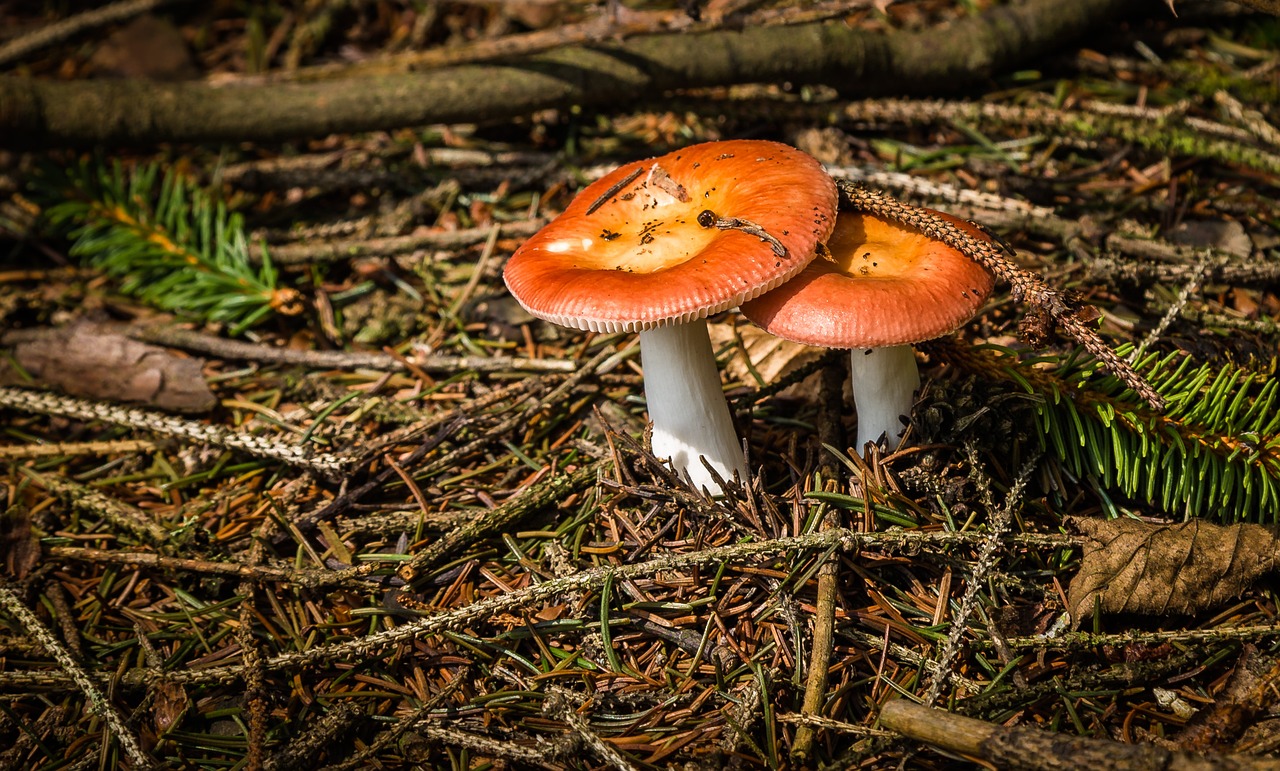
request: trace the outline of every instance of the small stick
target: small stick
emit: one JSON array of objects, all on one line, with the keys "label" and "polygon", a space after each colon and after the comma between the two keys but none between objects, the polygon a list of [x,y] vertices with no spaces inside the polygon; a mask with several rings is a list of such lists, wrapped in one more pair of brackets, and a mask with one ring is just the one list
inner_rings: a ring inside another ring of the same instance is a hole
[{"label": "small stick", "polygon": [[[405,372],[409,369],[402,359],[384,353],[331,351],[304,351],[226,339],[176,327],[150,325],[127,328],[126,335],[135,339],[201,353],[225,359],[296,365],[322,369],[368,369],[393,372]],[[576,367],[571,360],[512,357],[458,356],[412,356],[411,363],[422,370],[449,373],[470,371],[483,372],[517,371],[572,372]]]},{"label": "small stick", "polygon": [[588,216],[592,215],[610,199],[618,193],[629,184],[639,177],[644,171],[644,166],[639,166],[626,176],[613,185],[588,207],[586,214]]},{"label": "small stick", "polygon": [[1010,285],[1015,297],[1022,298],[1041,308],[1050,315],[1065,334],[1079,343],[1108,371],[1123,382],[1156,411],[1163,411],[1164,398],[1104,342],[1093,327],[1082,321],[1063,295],[1045,284],[1041,278],[1008,260],[1000,245],[975,238],[959,228],[923,209],[902,203],[885,194],[852,184],[837,182],[841,197],[841,208],[870,212],[916,228],[929,237],[939,240],[960,251],[1000,280]]},{"label": "small stick", "polygon": [[[465,667],[425,703],[420,706],[411,714],[401,719],[375,737],[360,751],[339,763],[326,766],[321,771],[351,771],[372,766],[374,758],[408,731],[430,719],[432,711],[436,709],[465,683],[470,672],[470,667]],[[279,762],[275,762],[277,767],[285,764]],[[272,760],[280,759],[279,755]]]},{"label": "small stick", "polygon": [[601,760],[611,767],[620,771],[633,771],[638,768],[610,744],[604,741],[577,712],[569,700],[570,692],[562,688],[554,687],[549,690],[544,701],[543,710],[548,717],[564,721],[575,735]]},{"label": "small stick", "polygon": [[[839,576],[839,556],[831,553],[819,569],[817,579],[817,593],[809,660],[801,709],[803,715],[813,717],[820,716],[827,689],[829,664],[832,658]],[[843,410],[842,388],[847,376],[844,367],[833,364],[824,368],[820,385],[820,410],[819,439],[827,446],[844,447],[847,441],[840,421]],[[797,730],[790,754],[797,765],[804,766],[809,761],[816,735],[814,726],[802,723]],[[836,481],[840,478],[832,456],[824,453],[821,469],[829,492],[836,492]],[[832,507],[824,513],[820,526],[824,531],[840,527],[840,514]]]},{"label": "small stick", "polygon": [[48,547],[47,554],[55,558],[100,564],[110,564],[191,573],[232,577],[258,582],[276,582],[289,583],[311,588],[320,588],[334,584],[339,574],[329,570],[277,567],[164,556],[148,552],[135,552],[63,546]]},{"label": "small stick", "polygon": [[162,549],[170,546],[173,539],[170,532],[152,520],[145,511],[109,496],[97,490],[57,476],[41,474],[24,467],[19,469],[41,487],[68,501],[76,509],[104,519],[113,526],[130,534],[147,544]]},{"label": "small stick", "polygon": [[[990,497],[991,482],[980,472],[977,460],[977,449],[970,441],[965,447],[969,457],[971,478],[986,492],[983,503],[989,514],[988,531],[980,544],[972,573],[958,609],[952,619],[950,631],[938,657],[939,669],[933,672],[925,700],[926,706],[931,706],[937,700],[955,672],[953,666],[954,659],[960,648],[960,640],[968,629],[968,618],[978,605],[978,594],[986,584],[986,578],[998,559],[998,551],[1002,545],[1016,509],[1020,508],[1026,484],[1038,466],[1040,458],[1039,454],[1032,457],[1022,466],[1008,492],[1004,505],[997,509]],[[948,598],[940,598],[943,603]]]},{"label": "small stick", "polygon": [[121,453],[148,452],[155,449],[159,446],[155,441],[145,440],[125,440],[73,442],[33,445],[17,445],[0,447],[0,462],[62,456],[105,455]]},{"label": "small stick", "polygon": [[[432,232],[421,234],[362,239],[324,240],[310,240],[280,244],[270,248],[270,258],[275,265],[301,265],[345,261],[361,257],[387,257],[415,252],[421,250],[458,250],[485,242],[491,235],[493,225],[454,231]],[[500,223],[500,238],[524,238],[532,235],[547,222],[541,219]]]},{"label": "small stick", "polygon": [[162,413],[13,387],[0,387],[0,406],[43,414],[60,415],[82,420],[97,420],[174,437],[192,442],[219,446],[309,469],[334,477],[346,468],[347,460],[334,454],[313,451],[307,446],[288,444],[267,436],[257,436],[228,430],[221,427],[173,417]]},{"label": "small stick", "polygon": [[1181,289],[1176,297],[1158,323],[1152,328],[1148,334],[1134,349],[1127,360],[1131,364],[1137,364],[1148,348],[1158,342],[1172,323],[1174,319],[1178,317],[1189,302],[1192,294],[1198,290],[1212,259],[1212,255],[1207,250],[1195,267],[1195,271]]},{"label": "small stick", "polygon": [[788,253],[787,249],[780,241],[761,226],[749,220],[729,217],[721,217],[710,210],[704,210],[698,215],[697,222],[704,228],[714,227],[721,230],[735,229],[756,237],[770,244],[772,251],[779,257],[786,257]]},{"label": "small stick", "polygon": [[494,533],[505,532],[513,525],[539,509],[579,491],[597,480],[605,465],[601,460],[581,467],[570,475],[552,477],[529,487],[514,498],[446,534],[399,568],[397,574],[407,582],[414,580],[422,571],[430,569],[467,546],[472,545]]}]

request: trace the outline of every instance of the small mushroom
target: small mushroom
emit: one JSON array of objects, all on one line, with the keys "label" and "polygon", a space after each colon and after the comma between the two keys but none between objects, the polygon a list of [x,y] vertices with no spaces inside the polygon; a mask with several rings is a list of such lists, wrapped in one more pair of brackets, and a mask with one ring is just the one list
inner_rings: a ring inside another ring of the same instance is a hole
[{"label": "small mushroom", "polygon": [[[857,449],[884,436],[894,440],[903,432],[902,416],[910,414],[914,392],[921,384],[912,344],[950,333],[972,318],[993,289],[993,278],[964,254],[903,224],[863,213],[841,213],[824,252],[792,281],[741,306],[742,314],[770,333],[797,342],[831,348],[851,348],[851,380],[858,420]],[[972,225],[942,212],[931,212],[976,237],[989,240],[988,236]]]},{"label": "small mushroom", "polygon": [[520,247],[508,262],[503,276],[511,293],[533,316],[568,327],[602,332],[639,331],[654,454],[670,462],[696,487],[718,495],[722,490],[702,464],[701,457],[723,478],[746,474],[744,457],[723,392],[705,322],[707,316],[734,307],[785,282],[804,268],[835,224],[836,187],[814,158],[792,147],[759,139],[702,143],[660,157],[624,165],[584,189],[559,216]]}]

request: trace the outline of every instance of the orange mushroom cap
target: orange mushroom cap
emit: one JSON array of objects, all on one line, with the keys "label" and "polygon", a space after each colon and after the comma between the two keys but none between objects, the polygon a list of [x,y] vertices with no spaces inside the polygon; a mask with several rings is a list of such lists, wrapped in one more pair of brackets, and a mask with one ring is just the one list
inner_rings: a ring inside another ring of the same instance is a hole
[{"label": "orange mushroom cap", "polygon": [[[948,334],[972,318],[993,289],[993,278],[964,254],[907,226],[866,213],[841,213],[828,244],[829,255],[820,255],[790,282],[741,306],[743,315],[770,333],[796,342],[833,348],[875,348],[911,344]],[[945,213],[931,212],[976,237],[991,240],[981,229]]]},{"label": "orange mushroom cap", "polygon": [[[734,140],[694,145],[662,156],[621,166],[582,191],[559,216],[523,244],[508,261],[503,276],[512,295],[534,316],[565,326],[596,331],[635,331],[694,320],[735,306],[777,286],[798,274],[815,255],[817,246],[829,236],[835,222],[836,192],[833,182],[814,158],[788,145],[759,140]],[[755,226],[759,231],[730,226],[729,219]]]}]

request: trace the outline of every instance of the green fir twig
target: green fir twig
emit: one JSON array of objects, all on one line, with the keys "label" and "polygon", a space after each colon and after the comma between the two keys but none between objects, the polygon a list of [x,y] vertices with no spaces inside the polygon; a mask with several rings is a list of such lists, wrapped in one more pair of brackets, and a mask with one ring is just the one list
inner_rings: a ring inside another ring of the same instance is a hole
[{"label": "green fir twig", "polygon": [[174,170],[161,171],[159,164],[146,164],[127,171],[120,162],[109,166],[93,161],[85,161],[65,169],[47,170],[35,187],[37,201],[45,207],[45,218],[55,231],[74,241],[69,252],[120,281],[119,291],[160,309],[229,325],[236,335],[272,314],[297,315],[304,308],[299,291],[278,285],[278,275],[263,245],[259,259],[253,258],[240,214],[229,212],[224,203]]},{"label": "green fir twig", "polygon": [[[1186,517],[1205,516],[1226,521],[1280,522],[1280,379],[1274,377],[1274,361],[1267,373],[1233,365],[1196,365],[1185,353],[1146,354],[1133,367],[1165,401],[1166,411],[1158,414],[1139,401],[1136,393],[1113,376],[1097,373],[1098,363],[1085,355],[1028,357],[994,345],[967,349],[942,342],[930,344],[930,352],[955,365],[988,378],[1012,382],[1034,397],[1043,441],[1074,476],[1095,479],[1101,491],[1114,490],[1170,513]],[[1125,357],[1133,346],[1125,343],[1116,352]]]}]

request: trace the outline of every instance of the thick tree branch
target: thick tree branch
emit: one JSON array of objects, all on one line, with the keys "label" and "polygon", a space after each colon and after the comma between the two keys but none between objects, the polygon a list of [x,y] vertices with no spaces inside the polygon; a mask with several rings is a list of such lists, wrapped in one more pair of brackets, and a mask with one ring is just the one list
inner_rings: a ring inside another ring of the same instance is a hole
[{"label": "thick tree branch", "polygon": [[198,83],[166,84],[133,80],[59,82],[0,76],[0,135],[10,144],[41,145],[151,143],[161,141],[269,141],[339,132],[356,132],[441,122],[466,122],[507,118],[544,108],[583,104],[629,103],[668,89],[783,80],[830,83],[849,95],[944,93],[1044,52],[1123,12],[1134,0],[1035,0],[993,8],[985,13],[921,32],[880,34],[854,30],[838,22],[640,37],[621,43],[564,48],[502,64],[469,65],[427,72],[323,82],[216,87]]}]

